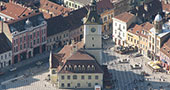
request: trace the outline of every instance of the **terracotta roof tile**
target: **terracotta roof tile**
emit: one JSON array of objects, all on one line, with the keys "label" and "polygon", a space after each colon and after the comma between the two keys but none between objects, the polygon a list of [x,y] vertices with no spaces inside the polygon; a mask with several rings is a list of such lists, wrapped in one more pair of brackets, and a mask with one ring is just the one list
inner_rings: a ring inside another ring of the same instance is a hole
[{"label": "terracotta roof tile", "polygon": [[21,16],[25,14],[26,15],[27,15],[31,12],[33,11],[31,10],[29,10],[29,9],[13,3],[5,3],[4,6],[5,4],[5,9],[1,11],[0,12],[1,13],[2,13],[11,17],[15,19],[16,19]]},{"label": "terracotta roof tile", "polygon": [[139,35],[142,28],[141,26],[136,24],[133,28],[132,28],[127,31],[136,35]]},{"label": "terracotta roof tile", "polygon": [[165,4],[165,3],[166,2],[162,1],[162,9],[167,12],[170,12],[170,2],[169,4]]},{"label": "terracotta roof tile", "polygon": [[[49,13],[46,13],[49,12],[52,13],[54,16],[63,15],[65,16],[66,15],[71,11],[73,11],[69,8],[67,8],[63,6],[57,4],[47,0],[40,0],[40,8],[46,10],[47,12],[44,12],[47,14]],[[44,17],[48,19],[50,17],[46,16],[48,17]],[[40,11],[43,12],[45,11]]]},{"label": "terracotta roof tile", "polygon": [[[163,46],[161,48],[161,52],[168,56],[170,59],[170,37],[167,42],[165,42]],[[168,54],[168,52],[169,52],[169,53]]]},{"label": "terracotta roof tile", "polygon": [[132,14],[127,12],[123,12],[125,13],[122,13],[114,17],[115,18],[125,22],[127,22],[133,18],[134,17],[136,17]]},{"label": "terracotta roof tile", "polygon": [[105,10],[109,10],[114,8],[114,6],[112,2],[109,1],[111,0],[99,0],[101,1],[97,2],[97,12],[100,13],[104,12]]}]

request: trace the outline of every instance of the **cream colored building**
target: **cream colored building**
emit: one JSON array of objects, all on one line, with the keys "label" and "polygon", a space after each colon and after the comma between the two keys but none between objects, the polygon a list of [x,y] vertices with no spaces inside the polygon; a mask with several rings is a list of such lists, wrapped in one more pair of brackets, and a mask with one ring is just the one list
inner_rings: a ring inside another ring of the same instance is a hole
[{"label": "cream colored building", "polygon": [[51,81],[56,87],[60,89],[77,88],[94,88],[95,85],[101,85],[99,86],[103,87],[103,71],[98,63],[91,55],[84,51],[78,48],[82,46],[83,45],[79,45],[82,43],[77,43],[79,44],[71,45],[65,45],[63,49],[57,54],[50,54],[50,69],[49,67],[50,73],[50,77]]},{"label": "cream colored building", "polygon": [[112,37],[113,35],[113,41],[114,41],[116,45],[121,45],[122,46],[127,45],[126,41],[127,35],[127,31],[129,28],[131,24],[136,22],[136,16],[133,15],[133,14],[126,12],[121,14],[120,14],[114,17],[113,18],[113,32]]}]

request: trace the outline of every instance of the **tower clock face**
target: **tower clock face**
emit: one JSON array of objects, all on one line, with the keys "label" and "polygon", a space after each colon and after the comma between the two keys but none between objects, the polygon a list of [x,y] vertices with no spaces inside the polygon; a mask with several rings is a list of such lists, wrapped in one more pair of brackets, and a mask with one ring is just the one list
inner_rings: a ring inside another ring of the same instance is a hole
[{"label": "tower clock face", "polygon": [[97,30],[95,28],[91,28],[91,32],[95,32]]}]

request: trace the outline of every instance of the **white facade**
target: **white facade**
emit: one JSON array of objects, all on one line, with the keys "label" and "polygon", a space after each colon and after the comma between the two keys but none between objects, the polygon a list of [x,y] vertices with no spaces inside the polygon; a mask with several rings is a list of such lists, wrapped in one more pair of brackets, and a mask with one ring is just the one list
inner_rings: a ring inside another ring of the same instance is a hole
[{"label": "white facade", "polygon": [[121,45],[125,45],[126,36],[127,30],[128,26],[127,28],[127,23],[122,21],[115,18],[113,18],[113,40],[116,44]]},{"label": "white facade", "polygon": [[0,55],[0,69],[5,67],[11,65],[12,61],[12,51],[11,50],[6,52],[5,52],[1,54]]}]

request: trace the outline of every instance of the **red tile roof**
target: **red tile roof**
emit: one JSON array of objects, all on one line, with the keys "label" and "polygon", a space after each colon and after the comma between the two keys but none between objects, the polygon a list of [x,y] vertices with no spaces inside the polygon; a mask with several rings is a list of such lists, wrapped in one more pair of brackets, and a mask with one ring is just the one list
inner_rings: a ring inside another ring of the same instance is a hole
[{"label": "red tile roof", "polygon": [[165,11],[170,12],[170,3],[166,4],[164,3],[166,2],[162,1],[162,9]]},{"label": "red tile roof", "polygon": [[129,20],[130,20],[134,17],[136,17],[132,14],[127,12],[123,12],[125,13],[122,13],[114,17],[115,18],[125,22],[129,22]]},{"label": "red tile roof", "polygon": [[[40,8],[46,10],[47,12],[45,12],[45,14],[45,18],[50,18],[50,14],[48,15],[47,16],[46,14],[48,14],[48,12],[48,11],[54,14],[54,16],[56,16],[61,15],[61,14],[65,16],[69,14],[68,13],[72,10],[70,9],[65,7],[52,2],[47,0],[40,0]],[[40,11],[43,12],[44,14],[44,11]]]},{"label": "red tile roof", "polygon": [[133,28],[132,28],[127,31],[136,35],[139,35],[142,28],[141,26],[136,24]]},{"label": "red tile roof", "polygon": [[[168,56],[170,59],[170,37],[167,42],[165,42],[163,46],[161,48],[161,52]],[[169,52],[169,53],[168,54],[168,52]]]},{"label": "red tile roof", "polygon": [[18,5],[14,3],[4,3],[5,7],[5,9],[1,11],[0,12],[1,13],[2,13],[11,17],[15,19],[16,19],[20,16],[25,15],[23,14],[27,15],[31,12],[33,11],[31,10],[29,10],[29,9],[22,6]]},{"label": "red tile roof", "polygon": [[101,1],[97,2],[97,12],[100,13],[104,12],[105,10],[109,10],[114,8],[112,1],[111,3],[110,0],[99,0]]}]

